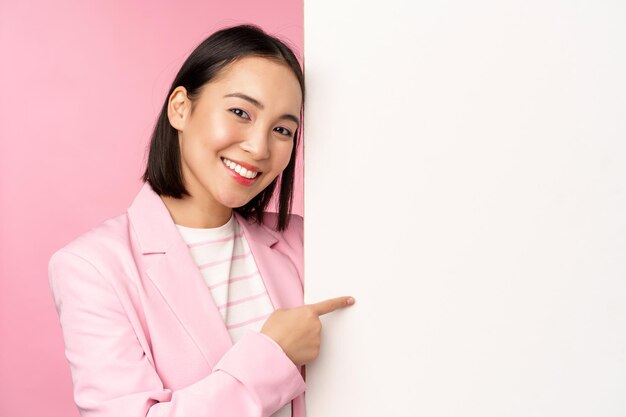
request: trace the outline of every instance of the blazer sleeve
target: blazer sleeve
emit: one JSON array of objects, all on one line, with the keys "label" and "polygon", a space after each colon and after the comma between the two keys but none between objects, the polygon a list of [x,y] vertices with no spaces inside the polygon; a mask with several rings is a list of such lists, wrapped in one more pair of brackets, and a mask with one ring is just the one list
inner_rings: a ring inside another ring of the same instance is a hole
[{"label": "blazer sleeve", "polygon": [[89,261],[74,253],[59,250],[49,262],[49,281],[59,316],[65,344],[65,353],[70,366],[74,388],[74,399],[82,417],[210,417],[223,416],[252,417],[269,416],[304,391],[305,385],[297,368],[274,341],[262,334],[250,331],[223,356],[210,374],[191,385],[175,391],[166,389],[143,349],[120,300],[113,287]]}]

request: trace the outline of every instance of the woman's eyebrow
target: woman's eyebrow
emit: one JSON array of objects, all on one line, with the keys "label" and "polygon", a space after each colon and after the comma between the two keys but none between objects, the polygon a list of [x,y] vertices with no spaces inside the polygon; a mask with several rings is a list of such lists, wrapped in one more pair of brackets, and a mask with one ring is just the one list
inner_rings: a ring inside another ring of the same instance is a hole
[{"label": "woman's eyebrow", "polygon": [[280,119],[289,120],[293,121],[297,126],[299,129],[300,123],[299,119],[295,116],[291,114],[285,114],[281,116]]},{"label": "woman's eyebrow", "polygon": [[245,100],[251,103],[257,107],[261,109],[264,109],[264,105],[262,103],[255,99],[245,94],[241,93],[232,93],[224,96],[225,98],[228,97],[237,97]]},{"label": "woman's eyebrow", "polygon": [[[235,97],[243,99],[249,102],[258,108],[262,110],[266,107],[262,103],[254,98],[242,93],[237,92],[231,93],[224,96],[224,98],[229,97]],[[299,127],[300,123],[299,118],[291,114],[285,114],[281,116],[280,115],[280,119],[290,120],[296,123]]]}]

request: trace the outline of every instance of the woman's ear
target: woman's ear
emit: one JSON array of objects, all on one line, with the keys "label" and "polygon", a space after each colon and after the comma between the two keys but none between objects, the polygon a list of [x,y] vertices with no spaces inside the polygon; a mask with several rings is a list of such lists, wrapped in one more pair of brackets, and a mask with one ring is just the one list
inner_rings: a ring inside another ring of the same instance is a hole
[{"label": "woman's ear", "polygon": [[187,96],[187,92],[185,88],[178,85],[169,97],[167,113],[170,124],[176,129],[180,131],[184,130],[185,123],[187,119],[187,114],[190,106],[190,102]]}]

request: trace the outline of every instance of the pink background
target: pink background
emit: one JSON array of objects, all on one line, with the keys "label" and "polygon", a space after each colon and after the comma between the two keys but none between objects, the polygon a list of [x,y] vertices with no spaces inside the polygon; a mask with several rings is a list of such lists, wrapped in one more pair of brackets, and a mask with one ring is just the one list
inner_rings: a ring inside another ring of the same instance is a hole
[{"label": "pink background", "polygon": [[[71,396],[70,372],[64,357],[62,335],[47,282],[47,262],[53,252],[78,235],[106,219],[125,211],[139,187],[147,141],[171,80],[189,52],[208,35],[221,27],[244,23],[254,23],[292,43],[300,56],[303,43],[302,2],[286,0],[261,1],[163,1],[137,2],[109,1],[91,2],[68,0],[50,2],[39,0],[30,2],[0,1],[0,416],[26,416],[69,417],[78,415]],[[302,213],[302,180],[300,175],[295,202],[295,212]]]}]

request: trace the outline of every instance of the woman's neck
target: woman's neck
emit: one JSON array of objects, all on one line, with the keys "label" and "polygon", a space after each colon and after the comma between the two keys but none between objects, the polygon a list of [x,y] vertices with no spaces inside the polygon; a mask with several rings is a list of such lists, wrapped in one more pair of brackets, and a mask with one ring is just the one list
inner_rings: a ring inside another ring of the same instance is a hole
[{"label": "woman's neck", "polygon": [[230,219],[232,215],[232,209],[224,206],[212,207],[198,203],[193,197],[185,196],[181,199],[165,196],[160,196],[175,223],[182,226],[193,228],[214,228],[219,227],[227,223]]}]

